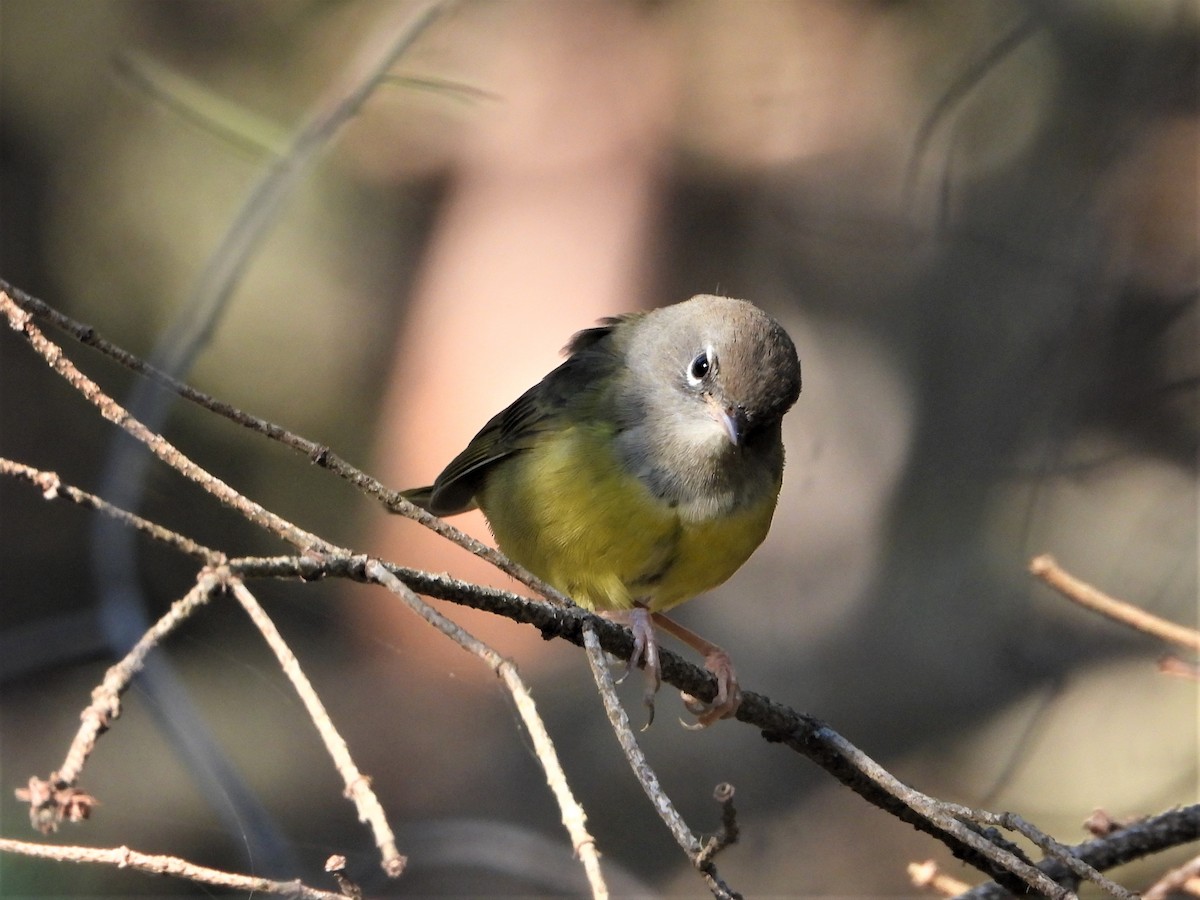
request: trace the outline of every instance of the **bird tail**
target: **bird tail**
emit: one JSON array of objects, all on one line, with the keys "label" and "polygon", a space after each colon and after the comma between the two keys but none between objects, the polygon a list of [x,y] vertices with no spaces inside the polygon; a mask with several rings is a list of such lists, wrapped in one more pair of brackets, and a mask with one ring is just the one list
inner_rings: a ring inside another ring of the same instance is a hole
[{"label": "bird tail", "polygon": [[429,512],[435,486],[429,485],[423,487],[413,488],[400,492],[402,497],[417,506]]}]

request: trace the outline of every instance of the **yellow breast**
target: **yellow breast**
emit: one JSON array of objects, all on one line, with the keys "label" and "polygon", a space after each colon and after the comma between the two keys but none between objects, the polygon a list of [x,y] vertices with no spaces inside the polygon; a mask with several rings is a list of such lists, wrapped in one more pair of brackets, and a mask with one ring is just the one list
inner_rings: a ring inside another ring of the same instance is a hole
[{"label": "yellow breast", "polygon": [[693,521],[683,519],[675,508],[653,496],[637,478],[623,469],[612,453],[612,433],[603,425],[575,424],[543,433],[533,446],[495,465],[477,499],[503,552],[586,607],[611,610],[629,609],[636,601],[656,611],[664,610],[720,584],[737,570],[767,535],[779,488],[727,515]]}]

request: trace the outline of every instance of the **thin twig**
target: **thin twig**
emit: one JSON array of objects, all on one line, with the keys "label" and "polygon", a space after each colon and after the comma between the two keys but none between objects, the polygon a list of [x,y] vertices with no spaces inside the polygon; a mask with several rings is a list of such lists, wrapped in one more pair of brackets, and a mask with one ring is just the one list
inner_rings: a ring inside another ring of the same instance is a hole
[{"label": "thin twig", "polygon": [[362,900],[363,894],[361,889],[346,873],[347,859],[338,853],[328,858],[324,870],[330,874],[338,884],[342,893],[352,900]]},{"label": "thin twig", "polygon": [[921,122],[913,142],[913,151],[908,164],[904,182],[904,193],[909,205],[916,191],[919,170],[936,129],[945,119],[950,110],[980,84],[988,72],[1023,44],[1033,34],[1039,23],[1033,16],[1028,16],[1017,23],[1012,30],[993,44],[981,58],[972,62],[962,71],[939,97],[933,108]]},{"label": "thin twig", "polygon": [[280,882],[259,877],[227,872],[198,865],[177,857],[141,853],[125,847],[105,848],[80,846],[50,845],[0,838],[0,851],[63,862],[98,864],[184,879],[197,883],[249,893],[265,893],[295,898],[299,900],[348,900],[347,895],[313,888],[298,881]]},{"label": "thin twig", "polygon": [[97,739],[120,714],[121,704],[120,698],[144,663],[146,655],[221,588],[222,578],[216,570],[207,567],[200,574],[194,587],[180,599],[147,631],[122,660],[108,669],[102,683],[92,691],[92,702],[81,714],[82,723],[68,750],[63,764],[44,781],[34,778],[19,797],[31,803],[30,812],[32,825],[44,833],[53,832],[63,819],[86,818],[94,801],[74,789],[86,760],[94,749]]},{"label": "thin twig", "polygon": [[[533,625],[548,638],[562,637],[582,647],[581,626],[587,620],[597,622],[606,651],[628,658],[632,650],[632,638],[628,630],[577,607],[558,607],[545,601],[467,582],[442,573],[434,573],[390,563],[382,564],[415,592],[483,611],[496,613],[516,622]],[[364,572],[364,557],[346,552],[333,555],[310,554],[302,556],[252,557],[231,558],[227,564],[234,573],[249,578],[295,578],[311,580],[329,577],[345,578],[364,583],[375,583]],[[689,665],[679,657],[673,656],[683,666]],[[704,681],[703,670],[695,669]]]},{"label": "thin twig", "polygon": [[[820,721],[798,713],[757,694],[747,691],[736,718],[760,727],[768,740],[782,742],[806,755],[872,803],[944,841],[955,855],[997,878],[1006,878],[1005,870],[1013,859],[1028,872],[1028,865],[1007,851],[998,854],[993,844],[944,813],[945,807],[922,794],[915,798],[897,794],[894,786],[875,780],[881,770],[864,755]],[[576,608],[556,608],[499,591],[478,588],[422,574],[437,589],[453,595],[447,598],[500,612],[516,620],[534,623],[545,636],[560,636],[582,645],[584,624],[596,631],[603,648],[627,659],[633,647],[628,631],[600,620]],[[0,307],[55,369],[96,403],[107,417],[129,429],[128,414],[113,403],[62,358],[60,348],[45,339],[12,304],[9,297],[0,295]],[[314,545],[320,552],[333,551],[323,558],[334,561],[345,552],[317,542],[314,537],[240,497],[232,489],[203,472],[200,484],[221,486],[215,492],[249,518],[290,541],[299,536],[306,551]],[[700,699],[710,699],[716,691],[711,675],[667,652],[662,653],[663,680]],[[1152,849],[1126,848],[1125,860],[1171,845],[1179,837],[1171,833]],[[164,441],[157,446],[169,458],[201,471]],[[301,558],[294,570],[299,578],[322,570]],[[344,575],[363,579],[361,572],[346,558]]]},{"label": "thin twig", "polygon": [[[939,801],[924,796],[925,807],[914,808],[897,798],[897,791],[908,790],[830,727],[814,717],[798,713],[755,692],[747,691],[736,718],[761,729],[766,740],[784,743],[813,761],[869,802],[943,841],[957,857],[994,877],[1004,877],[991,851],[995,847],[978,834],[969,845],[957,837],[965,827],[947,815],[945,805],[933,819],[917,809],[938,807]],[[563,610],[501,590],[477,586],[448,577],[390,565],[389,570],[415,591],[535,625],[545,637],[560,637],[585,646],[585,630],[594,630],[604,651],[627,659],[633,646],[627,630],[580,609]],[[230,560],[230,567],[251,576],[314,578],[328,576],[367,580],[353,560],[300,558]],[[661,660],[665,681],[682,690],[701,695],[714,690],[710,674],[663,648]],[[1190,825],[1181,832],[1159,831],[1152,837],[1124,846],[1117,857],[1083,858],[1095,868],[1108,868],[1187,841]],[[1058,871],[1052,861],[1039,867]],[[948,806],[949,810],[967,811],[965,807]],[[1167,821],[1181,813],[1167,813]],[[892,790],[885,789],[890,779]]]},{"label": "thin twig", "polygon": [[1040,848],[1047,856],[1062,862],[1071,873],[1080,878],[1090,880],[1108,893],[1120,900],[1136,900],[1135,894],[1105,876],[1084,861],[1074,856],[1071,850],[1015,813],[994,813],[962,807],[954,807],[955,814],[963,818],[968,818],[982,825],[1002,828],[1021,834]]},{"label": "thin twig", "polygon": [[115,506],[91,493],[84,491],[62,481],[56,473],[37,469],[6,458],[0,458],[0,474],[12,476],[27,481],[41,489],[45,500],[65,499],[113,518],[156,540],[208,565],[215,565],[224,561],[223,554],[159,524]]},{"label": "thin twig", "polygon": [[1115,819],[1105,810],[1097,807],[1082,823],[1085,830],[1095,837],[1105,837],[1144,820],[1145,816],[1138,816],[1119,819]]},{"label": "thin twig", "polygon": [[612,728],[636,778],[667,828],[693,864],[701,873],[715,897],[724,899],[741,897],[721,880],[712,861],[664,791],[636,740],[626,714],[616,694],[615,686],[601,644],[590,622],[583,629],[584,644],[595,681]]},{"label": "thin twig", "polygon": [[722,812],[721,825],[718,833],[706,842],[698,858],[698,862],[705,862],[712,859],[725,849],[739,841],[740,829],[737,819],[737,813],[733,801],[736,791],[732,784],[724,782],[717,785],[713,793],[714,800],[721,804]]},{"label": "thin twig", "polygon": [[1144,893],[1143,900],[1167,900],[1172,894],[1185,892],[1190,893],[1194,896],[1200,896],[1200,857],[1196,857],[1183,865],[1173,869],[1164,874],[1161,878]]},{"label": "thin twig", "polygon": [[211,396],[188,385],[101,337],[94,328],[61,313],[41,300],[0,278],[0,293],[5,293],[18,307],[37,319],[47,322],[85,345],[97,350],[119,364],[183,398],[240,426],[277,442],[307,457],[310,461],[347,481],[365,494],[377,500],[392,512],[409,518],[462,547],[530,588],[553,603],[569,607],[575,605],[568,597],[494,549],[450,524],[409,503],[399,492],[389,489],[376,479],[351,464],[323,444],[313,441]]},{"label": "thin twig", "polygon": [[561,811],[562,821],[581,860],[594,898],[601,900],[608,897],[608,889],[603,878],[594,839],[586,829],[586,815],[583,808],[573,796],[551,739],[533,701],[514,664],[426,603],[378,560],[369,560],[364,570],[367,577],[383,586],[401,599],[424,620],[484,662],[499,676],[513,697],[517,710],[527,728],[537,756]]},{"label": "thin twig", "polygon": [[122,52],[112,58],[112,66],[117,76],[141,94],[173,116],[200,129],[207,135],[214,135],[232,147],[246,154],[276,158],[285,156],[289,134],[284,126],[228,98],[201,81],[190,78],[169,65],[159,62],[148,53]]},{"label": "thin twig", "polygon": [[889,772],[840,735],[826,727],[825,738],[840,750],[845,759],[853,761],[858,769],[869,777],[872,782],[938,828],[1019,878],[1035,890],[1049,897],[1067,899],[1075,896],[1073,892],[1061,886],[1029,862],[965,825],[960,818],[976,816],[976,811],[934,799],[902,783]]},{"label": "thin twig", "polygon": [[258,247],[266,237],[279,209],[341,127],[357,114],[402,55],[452,5],[447,2],[426,2],[417,6],[385,11],[383,19],[370,30],[367,41],[315,106],[315,111],[295,132],[280,155],[270,160],[253,186],[247,192],[233,220],[207,262],[183,310],[161,339],[155,357],[168,372],[184,372],[216,326],[226,303]]},{"label": "thin twig", "polygon": [[1112,597],[1066,572],[1048,553],[1032,559],[1029,566],[1030,572],[1045,582],[1067,598],[1110,619],[1167,642],[1176,644],[1200,653],[1200,631],[1170,622],[1124,601]]},{"label": "thin twig", "polygon": [[[1189,806],[1172,810],[1140,820],[1101,838],[1094,839],[1066,848],[1069,854],[1098,870],[1107,870],[1169,848],[1200,840],[1200,803]],[[960,896],[959,900],[1000,900],[1014,896],[1014,891],[993,881],[975,887]],[[1074,878],[1063,862],[1056,858],[1046,858],[1037,867],[1056,881]]]},{"label": "thin twig", "polygon": [[400,877],[408,860],[399,852],[382,806],[370,786],[370,779],[360,772],[353,760],[346,743],[333,724],[326,709],[293,653],[263,608],[241,580],[231,576],[226,568],[223,573],[228,579],[228,586],[268,644],[301,700],[345,784],[345,795],[355,803],[360,821],[369,825],[381,854],[381,867],[390,878]]},{"label": "thin twig", "polygon": [[1172,654],[1166,654],[1158,660],[1157,669],[1163,674],[1182,678],[1193,681],[1200,681],[1200,663],[1184,660]]},{"label": "thin twig", "polygon": [[970,885],[943,872],[934,860],[929,860],[923,863],[910,863],[907,867],[907,872],[914,886],[918,888],[927,888],[947,897],[951,897],[969,890]]},{"label": "thin twig", "polygon": [[58,345],[48,339],[33,322],[29,314],[16,305],[7,293],[0,291],[0,308],[11,324],[43,358],[49,366],[95,407],[105,419],[117,425],[146,446],[159,459],[239,512],[253,523],[302,549],[331,552],[336,549],[311,533],[307,532],[245,497],[195,463],[162,437],[135,418],[67,359]]}]

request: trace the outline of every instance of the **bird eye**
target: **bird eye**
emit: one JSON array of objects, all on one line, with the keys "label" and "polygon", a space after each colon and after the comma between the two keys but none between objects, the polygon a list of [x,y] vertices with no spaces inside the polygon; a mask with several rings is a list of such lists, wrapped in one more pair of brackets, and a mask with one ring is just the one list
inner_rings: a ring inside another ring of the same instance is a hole
[{"label": "bird eye", "polygon": [[707,349],[695,357],[690,364],[687,371],[688,381],[693,385],[699,385],[710,373],[714,367],[715,362],[713,358],[711,349]]}]

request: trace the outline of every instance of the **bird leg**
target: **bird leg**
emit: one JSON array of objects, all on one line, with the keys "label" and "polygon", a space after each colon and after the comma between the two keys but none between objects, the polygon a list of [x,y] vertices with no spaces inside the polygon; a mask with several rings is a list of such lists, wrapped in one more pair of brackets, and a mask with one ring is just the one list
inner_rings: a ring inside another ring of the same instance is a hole
[{"label": "bird leg", "polygon": [[713,674],[717,683],[717,693],[710,704],[686,693],[682,694],[684,705],[697,720],[695,724],[685,724],[691,731],[705,728],[721,719],[732,717],[741,703],[742,695],[731,659],[726,651],[661,613],[653,613],[640,603],[627,612],[604,612],[605,617],[627,623],[633,635],[634,647],[621,680],[636,666],[642,667],[645,679],[643,702],[648,711],[648,719],[644,728],[648,728],[654,719],[655,697],[661,683],[661,672],[658,643],[654,628],[657,625],[702,655],[705,669]]},{"label": "bird leg", "polygon": [[604,617],[628,626],[632,632],[634,644],[633,651],[629,658],[624,672],[617,682],[623,682],[636,665],[642,667],[645,679],[643,702],[648,711],[648,718],[643,730],[653,722],[655,709],[654,700],[661,683],[661,671],[658,644],[650,611],[638,603],[630,611],[601,611]]},{"label": "bird leg", "polygon": [[718,720],[734,716],[741,703],[742,695],[731,659],[726,651],[661,613],[651,613],[652,621],[664,630],[703,655],[705,669],[714,675],[717,685],[717,692],[710,704],[686,693],[681,694],[685,707],[698,721],[693,725],[684,725],[689,729],[698,730],[709,726]]},{"label": "bird leg", "polygon": [[648,718],[643,730],[653,723],[655,708],[655,696],[661,684],[661,668],[659,659],[658,644],[650,611],[643,606],[637,605],[629,612],[629,624],[634,640],[634,649],[627,663],[626,674],[636,665],[642,665],[645,681],[643,701],[648,711]]}]

